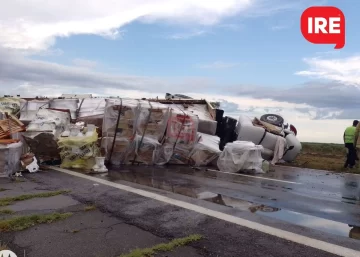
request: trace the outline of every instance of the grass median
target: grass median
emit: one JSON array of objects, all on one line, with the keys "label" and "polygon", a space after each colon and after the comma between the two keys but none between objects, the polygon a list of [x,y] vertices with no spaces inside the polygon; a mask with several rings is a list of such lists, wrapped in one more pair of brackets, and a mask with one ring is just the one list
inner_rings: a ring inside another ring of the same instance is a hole
[{"label": "grass median", "polygon": [[153,256],[158,252],[169,252],[179,247],[184,246],[191,243],[199,240],[202,239],[202,235],[191,235],[187,237],[175,239],[167,243],[162,243],[149,248],[137,249],[134,250],[127,254],[123,254],[119,257],[149,257]]},{"label": "grass median", "polygon": [[51,223],[68,218],[74,214],[70,213],[53,213],[51,214],[36,214],[32,215],[15,217],[7,219],[0,220],[0,232],[8,232],[25,230],[26,229],[34,226],[38,224],[49,223]]},{"label": "grass median", "polygon": [[0,207],[3,206],[7,206],[13,204],[14,202],[27,200],[35,198],[43,198],[50,197],[66,193],[70,192],[71,191],[62,190],[60,191],[46,192],[42,193],[28,194],[21,195],[13,197],[10,197],[0,198]]}]

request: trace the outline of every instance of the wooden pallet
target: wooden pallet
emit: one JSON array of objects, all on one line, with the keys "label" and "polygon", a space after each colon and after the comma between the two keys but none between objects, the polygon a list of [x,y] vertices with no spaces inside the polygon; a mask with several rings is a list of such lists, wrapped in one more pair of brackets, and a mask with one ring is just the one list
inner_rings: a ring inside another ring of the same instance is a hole
[{"label": "wooden pallet", "polygon": [[25,125],[14,116],[10,115],[9,115],[6,113],[5,115],[7,118],[3,120],[0,120],[0,139],[3,139],[8,137],[12,134],[19,132],[27,131]]}]

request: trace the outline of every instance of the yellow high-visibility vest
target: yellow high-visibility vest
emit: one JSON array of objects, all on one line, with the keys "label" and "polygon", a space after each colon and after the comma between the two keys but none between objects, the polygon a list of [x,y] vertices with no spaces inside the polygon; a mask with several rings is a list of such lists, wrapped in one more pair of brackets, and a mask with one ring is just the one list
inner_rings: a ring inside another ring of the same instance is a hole
[{"label": "yellow high-visibility vest", "polygon": [[354,143],[355,135],[356,127],[352,126],[348,127],[347,127],[345,131],[345,143]]}]

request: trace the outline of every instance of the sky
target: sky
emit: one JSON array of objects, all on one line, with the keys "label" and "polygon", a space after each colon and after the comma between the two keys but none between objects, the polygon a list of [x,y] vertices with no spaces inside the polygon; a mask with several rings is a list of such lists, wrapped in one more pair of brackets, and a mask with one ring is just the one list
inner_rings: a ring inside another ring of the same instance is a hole
[{"label": "sky", "polygon": [[[226,115],[236,118],[241,114],[258,117],[267,113],[279,114],[296,127],[300,141],[342,143],[342,136],[346,127],[351,125],[353,119],[360,119],[360,37],[356,28],[360,21],[360,1],[356,0],[221,0],[79,0],[75,1],[65,0],[20,0],[14,1],[0,0],[0,93],[27,96],[59,96],[63,93],[91,93],[98,96],[143,97],[164,97],[166,93],[179,93],[212,101],[220,101]],[[327,5],[339,7],[346,17],[346,44],[343,49],[335,50],[333,45],[316,45],[304,40],[299,26],[301,14],[306,8],[315,5]]]}]

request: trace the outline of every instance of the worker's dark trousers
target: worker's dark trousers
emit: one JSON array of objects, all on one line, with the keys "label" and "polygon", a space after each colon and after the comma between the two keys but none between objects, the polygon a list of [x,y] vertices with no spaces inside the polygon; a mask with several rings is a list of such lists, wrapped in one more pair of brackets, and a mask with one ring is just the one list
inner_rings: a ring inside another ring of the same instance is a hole
[{"label": "worker's dark trousers", "polygon": [[356,150],[353,143],[346,143],[345,146],[348,150],[347,159],[345,163],[344,167],[349,167],[347,166],[353,167],[355,164],[356,158],[356,154],[357,156]]}]

